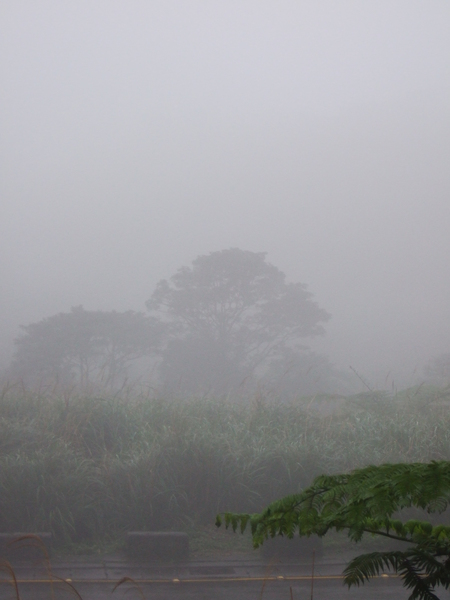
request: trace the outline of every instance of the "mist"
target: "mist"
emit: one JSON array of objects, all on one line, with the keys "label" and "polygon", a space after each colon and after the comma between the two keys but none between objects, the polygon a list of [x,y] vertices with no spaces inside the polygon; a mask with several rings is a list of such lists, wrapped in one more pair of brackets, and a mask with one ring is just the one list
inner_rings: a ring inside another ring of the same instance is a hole
[{"label": "mist", "polygon": [[450,314],[449,250],[450,48],[447,25],[450,14],[448,2],[255,2],[126,2],[31,3],[18,1],[1,6],[1,206],[1,363],[8,366],[20,327],[80,305],[89,310],[143,311],[157,283],[201,255],[228,248],[268,253],[267,260],[285,273],[289,281],[306,283],[315,300],[332,315],[324,336],[306,342],[342,369],[351,366],[375,387],[388,387],[394,380],[407,385],[420,381],[423,365],[434,356],[449,352]]}]

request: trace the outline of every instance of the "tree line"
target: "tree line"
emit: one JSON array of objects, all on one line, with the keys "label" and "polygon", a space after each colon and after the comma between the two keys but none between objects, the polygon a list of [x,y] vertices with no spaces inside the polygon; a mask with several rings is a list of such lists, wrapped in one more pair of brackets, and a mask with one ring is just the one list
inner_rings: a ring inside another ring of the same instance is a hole
[{"label": "tree line", "polygon": [[266,254],[232,248],[197,257],[189,267],[183,266],[170,279],[160,281],[146,304],[148,312],[89,311],[80,306],[23,327],[23,333],[16,340],[16,351],[9,371],[11,377],[35,384],[49,383],[76,384],[85,387],[96,382],[114,388],[124,383],[139,360],[145,358],[158,373],[158,383],[163,392],[186,394],[230,394],[262,378],[284,394],[303,386],[302,393],[311,393],[314,386],[335,387],[340,376],[325,356],[316,356],[304,344],[304,339],[324,334],[324,325],[330,318],[329,313],[319,306],[303,283],[287,283],[285,274],[266,260]]}]

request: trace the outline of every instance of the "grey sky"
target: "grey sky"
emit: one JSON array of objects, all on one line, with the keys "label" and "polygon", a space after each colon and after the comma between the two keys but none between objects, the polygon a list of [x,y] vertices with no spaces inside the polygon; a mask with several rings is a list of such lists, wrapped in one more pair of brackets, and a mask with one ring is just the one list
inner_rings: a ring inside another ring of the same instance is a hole
[{"label": "grey sky", "polygon": [[200,254],[231,247],[268,252],[268,259],[295,281],[306,282],[320,304],[333,315],[325,337],[314,345],[345,369],[350,364],[365,373],[411,372],[433,355],[450,351],[450,35],[450,4],[447,0],[329,1],[204,0],[40,2],[15,0],[0,3],[1,129],[1,324],[3,362],[7,360],[19,326],[83,303],[86,309],[142,310],[156,283]]}]

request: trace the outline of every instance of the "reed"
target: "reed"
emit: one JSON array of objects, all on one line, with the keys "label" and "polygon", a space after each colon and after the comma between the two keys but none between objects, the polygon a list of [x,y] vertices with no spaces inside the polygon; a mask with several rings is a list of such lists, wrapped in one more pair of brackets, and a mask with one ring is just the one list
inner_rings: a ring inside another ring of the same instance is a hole
[{"label": "reed", "polygon": [[340,472],[369,464],[450,459],[450,391],[431,388],[414,388],[391,397],[382,393],[373,393],[339,399],[339,406],[331,411],[327,408],[333,400],[328,397],[304,398],[290,404],[249,400],[246,404],[214,399],[192,399],[180,401],[138,395],[94,396],[41,394],[10,389],[0,396],[0,531],[52,531],[57,549],[69,544],[104,545],[121,537],[125,531],[144,529],[183,529],[202,526],[213,521],[220,511],[257,512],[273,500],[307,486],[318,474]]}]

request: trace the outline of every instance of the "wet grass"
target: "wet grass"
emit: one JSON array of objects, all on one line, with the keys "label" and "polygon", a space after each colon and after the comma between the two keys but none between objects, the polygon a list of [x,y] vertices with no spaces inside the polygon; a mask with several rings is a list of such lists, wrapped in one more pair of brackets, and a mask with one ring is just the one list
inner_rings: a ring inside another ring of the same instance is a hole
[{"label": "wet grass", "polygon": [[[0,531],[52,531],[57,552],[96,551],[119,548],[125,531],[182,529],[190,532],[193,548],[209,548],[212,553],[228,547],[229,540],[214,535],[212,525],[217,511],[259,511],[270,501],[310,484],[314,476],[324,472],[333,473],[375,463],[450,459],[450,389],[414,388],[392,397],[379,393],[337,399],[328,397],[305,398],[289,405],[250,399],[245,405],[210,399],[174,401],[143,396],[87,397],[79,395],[38,394],[11,389],[0,396]],[[247,543],[234,537],[234,543]]]}]

